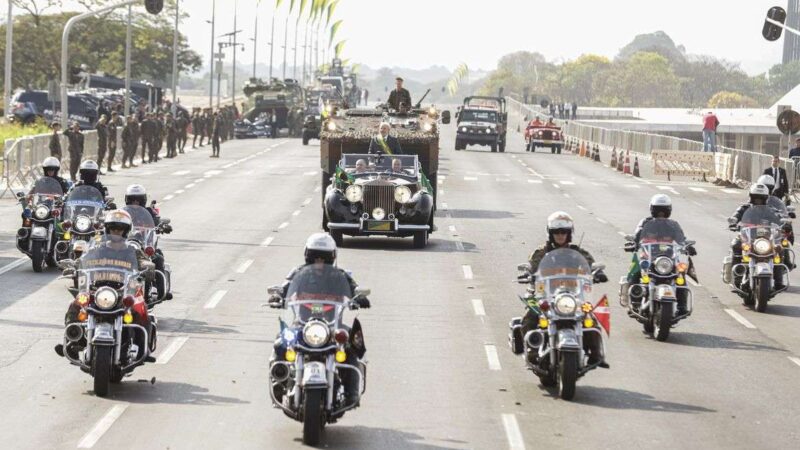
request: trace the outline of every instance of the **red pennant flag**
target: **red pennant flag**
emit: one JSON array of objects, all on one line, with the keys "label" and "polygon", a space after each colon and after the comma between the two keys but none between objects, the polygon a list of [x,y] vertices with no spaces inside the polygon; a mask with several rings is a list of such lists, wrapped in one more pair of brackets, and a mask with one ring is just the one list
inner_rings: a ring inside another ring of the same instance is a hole
[{"label": "red pennant flag", "polygon": [[597,321],[610,337],[610,319],[611,313],[607,296],[603,294],[603,296],[595,306],[594,305],[593,313]]}]

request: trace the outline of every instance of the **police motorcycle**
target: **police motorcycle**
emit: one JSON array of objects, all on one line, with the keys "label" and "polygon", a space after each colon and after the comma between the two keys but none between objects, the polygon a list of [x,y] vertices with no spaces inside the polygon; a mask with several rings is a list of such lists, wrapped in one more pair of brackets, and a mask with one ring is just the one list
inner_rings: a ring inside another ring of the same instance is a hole
[{"label": "police motorcycle", "polygon": [[[536,273],[531,275],[531,266],[527,263],[517,266],[520,273],[516,281],[522,284],[534,283],[534,288],[528,287],[526,295],[520,295],[519,299],[538,316],[538,329],[531,330],[521,337],[522,318],[518,317],[511,320],[509,342],[515,354],[537,352],[536,365],[528,357],[528,369],[538,376],[542,385],[547,387],[557,385],[560,398],[570,400],[575,396],[577,379],[604,363],[605,347],[593,305],[589,300],[595,276],[605,268],[601,264],[591,267],[581,253],[567,247],[548,252],[540,264]],[[585,344],[595,338],[602,355],[595,361],[589,363],[589,352],[585,351]]]},{"label": "police motorcycle", "polygon": [[78,278],[78,292],[68,308],[63,343],[56,347],[56,352],[93,377],[94,394],[103,398],[108,395],[111,383],[118,383],[137,367],[156,360],[150,356],[156,350],[157,338],[157,320],[148,310],[144,295],[144,279],[151,267],[140,267],[135,252],[122,236],[105,235],[100,243],[89,248],[79,261],[63,260],[58,265],[64,269],[64,278]]},{"label": "police motorcycle", "polygon": [[[347,411],[358,407],[366,386],[366,363],[362,358],[365,350],[360,325],[357,320],[352,328],[347,327],[343,320],[344,311],[359,309],[360,299],[369,295],[370,290],[358,288],[354,298],[350,299],[351,287],[346,276],[333,265],[317,263],[302,267],[292,279],[283,299],[284,288],[280,286],[269,287],[270,307],[285,307],[289,312],[279,319],[280,329],[269,364],[270,395],[274,406],[282,410],[288,417],[303,423],[303,442],[308,445],[316,445],[326,424],[337,422]],[[344,387],[348,380],[353,391],[348,393]]]},{"label": "police motorcycle", "polygon": [[23,208],[22,219],[22,227],[17,231],[16,244],[17,248],[31,259],[34,272],[42,272],[45,266],[55,267],[57,263],[56,254],[56,242],[58,241],[59,231],[58,219],[61,214],[63,191],[59,182],[50,177],[41,177],[35,184],[30,195],[26,196],[22,191],[15,194]]},{"label": "police motorcycle", "polygon": [[62,227],[64,231],[61,239],[56,245],[57,259],[76,259],[74,248],[77,241],[89,242],[103,225],[102,218],[107,207],[113,209],[113,198],[109,197],[104,199],[102,194],[97,188],[87,185],[80,185],[71,189],[66,198],[64,203]]},{"label": "police motorcycle", "polygon": [[[132,221],[132,228],[128,236],[128,243],[136,249],[141,251],[151,259],[161,252],[158,248],[159,236],[165,227],[170,223],[170,219],[163,219],[156,226],[152,216],[146,208],[136,205],[126,205],[122,209],[130,214]],[[164,300],[167,293],[171,293],[171,265],[164,263],[164,270],[156,270],[153,282],[145,282],[145,295],[149,305]]]},{"label": "police motorcycle", "polygon": [[694,277],[689,255],[689,250],[696,242],[686,240],[680,227],[674,220],[663,218],[655,218],[643,224],[638,249],[632,235],[626,235],[625,251],[636,253],[635,257],[640,273],[639,283],[629,284],[627,277],[621,277],[619,297],[620,305],[627,308],[629,316],[642,323],[645,332],[653,336],[659,341],[666,341],[672,328],[680,321],[689,317],[693,310],[693,293],[686,283],[687,276]]},{"label": "police motorcycle", "polygon": [[722,279],[742,298],[745,305],[759,312],[764,312],[770,299],[789,288],[788,263],[795,259],[790,243],[785,234],[790,219],[780,217],[773,208],[767,205],[752,205],[745,212],[737,225],[735,218],[729,218],[729,226],[732,231],[739,231],[730,255],[723,260]]}]

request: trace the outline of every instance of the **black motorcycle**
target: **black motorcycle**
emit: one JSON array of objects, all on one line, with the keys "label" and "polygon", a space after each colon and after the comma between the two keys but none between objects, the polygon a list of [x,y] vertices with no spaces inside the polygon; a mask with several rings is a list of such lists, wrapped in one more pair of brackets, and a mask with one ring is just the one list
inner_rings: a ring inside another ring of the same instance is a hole
[{"label": "black motorcycle", "polygon": [[75,245],[77,241],[89,242],[103,226],[103,215],[109,204],[113,202],[113,198],[105,199],[99,190],[92,186],[82,185],[72,188],[66,198],[64,203],[63,220],[62,225],[64,232],[56,246],[56,250],[58,259],[76,259],[79,255],[74,254]]},{"label": "black motorcycle", "polygon": [[43,271],[45,265],[55,267],[57,262],[55,249],[59,234],[59,228],[58,219],[61,214],[63,191],[59,182],[49,176],[38,179],[30,195],[26,196],[21,192],[16,194],[23,209],[22,217],[23,225],[17,232],[16,245],[19,250],[31,258],[33,270],[38,273]]},{"label": "black motorcycle", "polygon": [[[132,217],[132,229],[128,236],[128,242],[137,249],[142,251],[155,263],[154,258],[160,255],[163,261],[163,255],[158,247],[159,236],[170,223],[170,219],[162,219],[157,226],[147,208],[135,205],[129,205],[122,208]],[[147,282],[145,286],[145,296],[150,304],[164,300],[166,295],[171,292],[171,267],[164,262],[163,267],[156,266],[155,278],[153,283]]]}]

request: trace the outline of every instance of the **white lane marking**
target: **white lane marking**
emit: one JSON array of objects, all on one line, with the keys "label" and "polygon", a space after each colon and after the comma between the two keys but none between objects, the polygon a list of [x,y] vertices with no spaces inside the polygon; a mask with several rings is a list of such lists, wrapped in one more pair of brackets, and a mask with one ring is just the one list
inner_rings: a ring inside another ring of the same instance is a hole
[{"label": "white lane marking", "polygon": [[191,184],[187,184],[184,188],[186,189],[190,189],[194,187],[195,185],[195,183],[189,183]]},{"label": "white lane marking", "polygon": [[222,171],[220,170],[209,170],[204,173],[204,176],[208,178],[209,177],[217,175],[222,173]]},{"label": "white lane marking", "polygon": [[690,284],[696,287],[702,287],[702,284],[699,283],[694,281],[691,277],[687,277],[686,279],[689,283]]},{"label": "white lane marking", "polygon": [[472,299],[472,303],[474,311],[476,316],[484,316],[486,315],[484,305],[481,299]]},{"label": "white lane marking", "polygon": [[172,174],[172,175],[176,176],[180,176],[188,174],[192,171],[188,170],[180,170],[182,171],[177,171]]},{"label": "white lane marking", "polygon": [[308,197],[310,198],[305,199],[304,203],[303,201],[303,206],[307,206],[308,205],[312,202],[312,198]]},{"label": "white lane marking", "polygon": [[707,192],[707,190],[703,188],[697,187],[689,187],[690,190],[696,192]]},{"label": "white lane marking", "polygon": [[201,183],[205,181],[207,179],[203,178],[198,179],[194,180],[194,183]]},{"label": "white lane marking", "polygon": [[542,180],[536,180],[528,179],[529,184],[530,183],[537,184],[541,184],[542,182]]},{"label": "white lane marking", "polygon": [[458,251],[463,251],[465,250],[463,244],[460,240],[458,240],[454,242]]},{"label": "white lane marking", "polygon": [[597,217],[596,220],[601,223],[603,224],[607,224],[609,223],[605,220],[601,218]]},{"label": "white lane marking", "polygon": [[587,208],[581,205],[577,205],[577,207],[581,210],[586,211],[587,209]]},{"label": "white lane marking", "polygon": [[625,233],[621,231],[616,232],[621,236],[624,236],[622,237],[626,236],[626,233]]},{"label": "white lane marking", "polygon": [[737,189],[726,188],[721,190],[723,191],[723,192],[736,195],[744,192],[743,190]]},{"label": "white lane marking", "polygon": [[227,293],[227,290],[217,290],[207,302],[204,306],[204,309],[211,309],[215,308]]},{"label": "white lane marking", "polygon": [[736,311],[731,309],[725,309],[726,313],[727,313],[738,322],[747,328],[752,329],[758,328],[750,322],[740,314]]},{"label": "white lane marking", "polygon": [[462,265],[462,269],[464,278],[468,280],[474,279],[473,278],[473,274],[472,269],[470,265]]},{"label": "white lane marking", "polygon": [[315,171],[311,171],[309,172],[305,172],[304,175],[307,176],[312,176],[317,175],[317,172]]},{"label": "white lane marking", "polygon": [[170,195],[172,194],[165,196],[163,199],[163,201],[167,201],[172,199],[173,197],[174,199],[174,195]]},{"label": "white lane marking", "polygon": [[630,188],[636,189],[640,189],[641,187],[640,185],[630,184],[626,184],[625,187]]},{"label": "white lane marking", "polygon": [[179,189],[174,192],[175,195],[177,195],[181,194],[185,192],[185,190]]},{"label": "white lane marking", "polygon": [[464,180],[465,181],[476,181],[479,179],[476,177],[466,177],[465,175]]},{"label": "white lane marking", "polygon": [[520,159],[520,164],[525,167],[529,167],[528,166],[524,161],[523,163]]},{"label": "white lane marking", "polygon": [[227,169],[233,166],[235,164],[231,163],[228,163],[230,164],[227,164],[221,167],[224,169]]},{"label": "white lane marking", "polygon": [[444,175],[438,175],[438,180],[440,181],[444,181],[446,178],[446,176]]},{"label": "white lane marking", "polygon": [[446,191],[442,188],[441,188],[437,191],[439,191],[439,195],[443,195],[445,192]]},{"label": "white lane marking", "polygon": [[157,358],[156,364],[164,365],[168,363],[189,339],[189,336],[178,336],[180,337],[175,337],[172,341]]},{"label": "white lane marking", "polygon": [[800,366],[800,358],[790,356],[788,359],[797,365]]},{"label": "white lane marking", "polygon": [[445,211],[449,210],[448,209],[448,204],[446,203],[442,203],[442,209]]},{"label": "white lane marking", "polygon": [[562,180],[559,182],[563,185],[575,185],[575,182],[566,180]]},{"label": "white lane marking", "polygon": [[89,432],[87,432],[79,442],[76,448],[92,448],[99,440],[111,427],[118,418],[122,415],[129,405],[128,403],[123,403],[112,406],[106,413],[95,425]]},{"label": "white lane marking", "polygon": [[254,262],[253,260],[246,260],[237,268],[236,272],[240,274],[244,274]]},{"label": "white lane marking", "polygon": [[284,222],[279,225],[278,229],[281,229],[286,228],[289,224],[288,222]]},{"label": "white lane marking", "polygon": [[502,178],[496,178],[496,182],[508,182],[512,181],[510,179]]},{"label": "white lane marking", "polygon": [[268,237],[259,245],[262,247],[267,247],[273,242],[274,238],[275,237]]},{"label": "white lane marking", "polygon": [[450,225],[449,227],[449,231],[452,233],[456,233],[457,231],[455,226],[454,225]]},{"label": "white lane marking", "polygon": [[546,178],[535,170],[531,168],[528,168],[529,172],[535,176],[541,179],[542,179]]},{"label": "white lane marking", "polygon": [[489,370],[496,371],[502,370],[502,369],[497,351],[496,346],[489,344],[484,345],[488,363]]},{"label": "white lane marking", "polygon": [[593,182],[592,181],[592,185],[601,187],[605,187],[609,185],[607,183]]},{"label": "white lane marking", "polygon": [[509,446],[509,450],[525,450],[524,441],[519,426],[518,422],[514,414],[502,414],[502,420]]},{"label": "white lane marking", "polygon": [[563,196],[566,198],[571,198],[570,194],[567,193],[563,193]]},{"label": "white lane marking", "polygon": [[316,189],[315,187],[314,192],[320,192],[321,190],[321,186],[316,186]]},{"label": "white lane marking", "polygon": [[0,268],[0,275],[1,275],[10,271],[22,265],[27,261],[28,261],[28,258],[20,258]]},{"label": "white lane marking", "polygon": [[552,186],[557,189],[558,189],[561,187],[557,184],[553,183]]},{"label": "white lane marking", "polygon": [[302,211],[301,210],[297,210],[293,212],[292,215],[293,216],[295,217],[300,215]]}]

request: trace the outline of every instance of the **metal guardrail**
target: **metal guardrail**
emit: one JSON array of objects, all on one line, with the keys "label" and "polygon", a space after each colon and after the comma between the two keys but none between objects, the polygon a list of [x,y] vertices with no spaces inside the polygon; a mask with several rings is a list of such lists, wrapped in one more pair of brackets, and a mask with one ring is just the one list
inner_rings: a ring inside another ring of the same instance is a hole
[{"label": "metal guardrail", "polygon": [[[561,127],[566,137],[595,144],[605,149],[629,150],[649,157],[653,150],[678,150],[703,152],[703,142],[668,136],[641,132],[610,129],[583,124],[578,121],[554,120]],[[717,145],[717,153],[731,155],[727,164],[732,164],[732,168],[722,165],[721,170],[715,170],[715,178],[731,183],[748,184],[754,182],[772,164],[772,155],[751,151],[731,148]],[[508,97],[509,110],[519,113],[520,122],[524,116],[531,117],[541,113],[538,108],[523,104],[515,99]],[[790,160],[783,159],[782,166],[786,169],[788,180],[795,180],[795,164]],[[795,187],[800,190],[800,179]],[[518,126],[524,127],[521,121]]]}]

